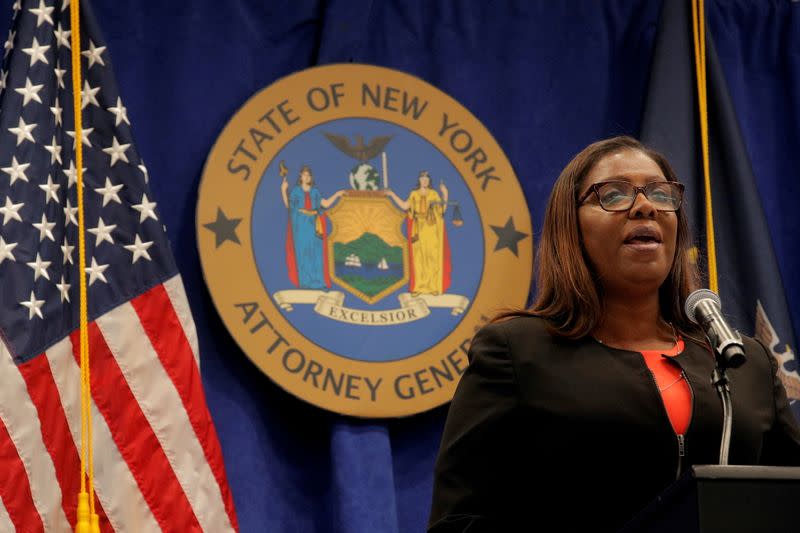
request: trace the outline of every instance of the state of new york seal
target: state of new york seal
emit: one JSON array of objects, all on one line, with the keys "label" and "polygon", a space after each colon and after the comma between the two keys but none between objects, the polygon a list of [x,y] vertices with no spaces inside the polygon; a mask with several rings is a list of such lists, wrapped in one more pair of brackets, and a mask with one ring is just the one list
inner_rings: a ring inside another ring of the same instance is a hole
[{"label": "state of new york seal", "polygon": [[281,79],[252,97],[230,120],[208,156],[200,187],[196,223],[198,245],[204,276],[216,307],[230,333],[250,359],[281,387],[314,405],[340,413],[365,417],[405,416],[447,403],[468,363],[467,352],[472,335],[496,310],[524,305],[531,280],[533,247],[530,217],[521,188],[506,156],[483,125],[453,98],[417,78],[394,70],[368,65],[344,64],[312,68]]}]

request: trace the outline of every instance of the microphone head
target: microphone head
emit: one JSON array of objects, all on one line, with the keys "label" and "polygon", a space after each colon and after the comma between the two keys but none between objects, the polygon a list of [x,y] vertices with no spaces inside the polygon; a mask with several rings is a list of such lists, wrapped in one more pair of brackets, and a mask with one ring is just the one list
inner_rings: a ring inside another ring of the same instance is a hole
[{"label": "microphone head", "polygon": [[684,310],[688,318],[693,322],[698,324],[700,323],[696,315],[696,309],[701,300],[711,300],[721,310],[721,301],[718,295],[714,292],[708,289],[699,289],[692,292],[687,298],[685,303]]}]

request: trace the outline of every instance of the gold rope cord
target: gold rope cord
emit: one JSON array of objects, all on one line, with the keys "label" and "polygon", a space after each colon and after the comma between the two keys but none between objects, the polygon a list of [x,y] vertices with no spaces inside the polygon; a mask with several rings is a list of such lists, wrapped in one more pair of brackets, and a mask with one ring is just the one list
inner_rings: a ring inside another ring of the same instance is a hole
[{"label": "gold rope cord", "polygon": [[73,0],[70,6],[71,32],[71,51],[73,106],[75,137],[78,141],[75,146],[75,162],[77,169],[78,244],[79,252],[79,296],[81,393],[81,449],[80,453],[81,473],[80,493],[78,495],[77,517],[75,533],[100,533],[98,517],[95,511],[95,504],[93,482],[93,460],[91,410],[91,390],[88,333],[88,300],[86,283],[85,230],[83,183],[82,121],[80,39],[79,0]]},{"label": "gold rope cord", "polygon": [[692,0],[692,17],[695,61],[702,154],[705,197],[706,233],[708,265],[709,288],[714,292],[718,292],[718,282],[712,197],[710,173],[710,164],[708,130],[708,119],[706,49],[705,29],[706,29],[704,0]]}]

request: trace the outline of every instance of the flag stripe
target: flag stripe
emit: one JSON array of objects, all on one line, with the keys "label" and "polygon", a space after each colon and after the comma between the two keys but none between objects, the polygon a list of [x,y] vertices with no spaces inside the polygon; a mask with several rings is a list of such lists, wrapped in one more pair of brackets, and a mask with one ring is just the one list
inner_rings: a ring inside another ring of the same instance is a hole
[{"label": "flag stripe", "polygon": [[[97,324],[91,323],[88,331],[90,347],[92,396],[110,429],[112,436],[161,528],[168,531],[193,531],[202,529],[157,439],[135,399]],[[79,362],[78,336],[73,332],[73,356]]]},{"label": "flag stripe", "polygon": [[[78,449],[74,443],[47,357],[43,354],[18,367],[27,387],[28,392],[37,410],[42,431],[42,438],[54,464],[56,475],[62,494],[62,507],[70,524],[74,524],[76,520],[77,496],[80,489],[80,459]],[[102,531],[110,531],[111,527],[101,505],[97,505],[96,509]]]},{"label": "flag stripe", "polygon": [[[192,354],[190,347],[191,343],[178,323],[180,316],[168,287],[157,286],[143,295],[132,300],[131,303],[160,361],[178,393],[184,410],[202,447],[202,451],[211,469],[226,512],[231,523],[237,529],[233,500],[226,477],[222,460],[222,453],[210,413],[207,408],[197,409],[198,399],[202,399],[201,405],[205,405],[205,401],[201,377],[197,366],[190,364]],[[186,303],[185,295],[176,294],[177,301]],[[182,285],[178,276],[169,281],[177,280],[182,293]],[[195,331],[189,315],[191,330]]]},{"label": "flag stripe", "polygon": [[36,409],[28,394],[26,385],[18,368],[4,344],[0,344],[0,373],[3,377],[3,383],[0,389],[0,416],[22,462],[28,477],[31,496],[36,509],[40,515],[44,528],[48,531],[62,531],[69,523],[61,506],[61,491],[57,482],[54,465],[42,439],[40,424]]},{"label": "flag stripe", "polygon": [[[92,406],[93,438],[95,457],[95,491],[114,530],[119,531],[156,532],[160,529],[135,480],[122,457],[112,437],[108,427],[93,401]],[[71,338],[67,337],[46,351],[47,356],[56,386],[64,408],[74,443],[80,442],[80,369],[73,357],[73,350]]]},{"label": "flag stripe", "polygon": [[15,531],[16,529],[6,509],[1,496],[0,497],[0,531],[9,532]]},{"label": "flag stripe", "polygon": [[[48,380],[46,375],[49,371],[49,366],[46,357],[36,357],[24,364],[18,366],[19,371],[25,382],[30,397],[37,410],[43,441],[51,456],[56,473],[56,477],[62,493],[62,507],[70,523],[74,523],[76,516],[76,497],[79,487],[80,475],[67,476],[67,472],[73,472],[79,475],[80,462],[74,446],[69,446],[71,438],[67,439],[68,432],[56,388],[48,389]],[[64,419],[64,426],[60,423]]]},{"label": "flag stripe", "polygon": [[164,282],[163,286],[167,293],[173,309],[179,320],[181,325],[181,330],[185,336],[190,347],[196,363],[198,367],[200,367],[198,338],[196,328],[192,318],[188,300],[182,280],[181,275],[176,275]]},{"label": "flag stripe", "polygon": [[44,532],[42,520],[35,508],[26,471],[15,446],[6,428],[2,410],[0,410],[0,462],[3,466],[3,471],[0,477],[0,497],[7,511],[7,515],[14,526],[13,530],[28,531],[32,533]]},{"label": "flag stripe", "polygon": [[[143,414],[158,440],[197,518],[204,530],[217,532],[232,531],[215,477],[195,434],[182,400],[171,379],[185,373],[190,380],[193,375],[199,385],[199,378],[188,345],[182,351],[178,342],[172,342],[166,356],[161,360],[147,336],[132,305],[126,303],[98,318],[97,324]],[[165,330],[158,340],[162,342],[177,338],[180,326],[175,315],[162,308],[162,326]],[[152,298],[156,303],[172,308],[162,286],[157,286],[135,300],[142,302]],[[176,322],[170,324],[170,317]]]}]

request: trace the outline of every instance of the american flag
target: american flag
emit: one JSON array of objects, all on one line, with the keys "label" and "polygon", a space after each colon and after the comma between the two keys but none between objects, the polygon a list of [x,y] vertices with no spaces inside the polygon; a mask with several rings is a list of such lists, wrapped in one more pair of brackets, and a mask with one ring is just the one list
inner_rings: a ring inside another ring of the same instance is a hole
[{"label": "american flag", "polygon": [[86,242],[95,486],[102,531],[192,531],[223,532],[239,529],[225,473],[220,446],[205,401],[199,370],[197,338],[188,303],[155,202],[148,188],[148,173],[133,143],[130,122],[115,81],[107,48],[85,0],[81,6],[83,136],[75,140],[72,103],[69,0],[17,0],[0,71],[0,362],[0,531],[69,531],[74,527],[80,480],[80,414],[78,234],[75,142],[83,142]]}]

